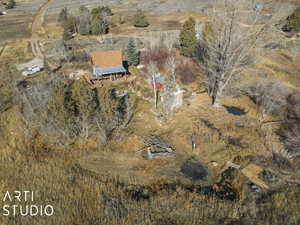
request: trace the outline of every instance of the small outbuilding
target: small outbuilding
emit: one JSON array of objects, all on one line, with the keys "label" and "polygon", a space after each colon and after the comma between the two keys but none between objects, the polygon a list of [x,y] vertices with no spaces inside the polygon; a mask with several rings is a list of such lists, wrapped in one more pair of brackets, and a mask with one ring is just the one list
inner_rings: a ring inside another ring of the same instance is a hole
[{"label": "small outbuilding", "polygon": [[256,4],[254,8],[254,10],[258,12],[262,11],[265,7],[263,4]]},{"label": "small outbuilding", "polygon": [[91,80],[102,80],[109,79],[114,80],[128,73],[124,66],[123,59],[122,51],[120,50],[115,50],[111,51],[97,51],[90,53],[91,63],[93,67],[93,73],[91,77]]}]

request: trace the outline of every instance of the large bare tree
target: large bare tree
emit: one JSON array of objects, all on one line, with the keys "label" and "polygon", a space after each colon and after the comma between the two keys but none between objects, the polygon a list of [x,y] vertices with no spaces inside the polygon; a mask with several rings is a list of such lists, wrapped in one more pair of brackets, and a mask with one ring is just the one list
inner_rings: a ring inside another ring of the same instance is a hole
[{"label": "large bare tree", "polygon": [[[208,13],[210,20],[205,27],[204,33],[201,39],[200,57],[203,64],[204,73],[206,80],[209,94],[212,98],[213,106],[218,107],[221,99],[234,81],[241,78],[245,73],[245,71],[253,66],[260,50],[270,42],[277,42],[281,36],[276,27],[276,23],[290,13],[290,8],[282,5],[282,3],[276,3],[269,2],[268,5],[264,4],[259,5],[259,2],[254,0],[216,0],[213,8]],[[261,6],[265,7],[264,9],[256,6]]]}]

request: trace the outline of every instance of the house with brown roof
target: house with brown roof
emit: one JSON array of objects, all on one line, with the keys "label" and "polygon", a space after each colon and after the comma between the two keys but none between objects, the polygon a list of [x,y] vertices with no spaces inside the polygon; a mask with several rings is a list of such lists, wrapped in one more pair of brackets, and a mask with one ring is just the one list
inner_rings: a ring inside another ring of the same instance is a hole
[{"label": "house with brown roof", "polygon": [[122,51],[120,50],[115,50],[111,51],[97,51],[93,52],[90,54],[91,58],[91,63],[93,67],[93,74],[91,78],[91,80],[95,80],[112,79],[122,76],[127,73],[127,71],[124,66],[123,64],[123,60]]}]

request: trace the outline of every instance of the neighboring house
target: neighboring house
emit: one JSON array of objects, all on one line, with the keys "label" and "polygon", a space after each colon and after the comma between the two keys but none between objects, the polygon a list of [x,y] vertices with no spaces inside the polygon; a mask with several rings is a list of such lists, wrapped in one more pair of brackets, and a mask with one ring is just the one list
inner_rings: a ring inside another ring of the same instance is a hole
[{"label": "neighboring house", "polygon": [[93,67],[93,75],[91,76],[91,80],[102,80],[109,79],[114,80],[126,74],[127,74],[127,70],[124,68],[123,61],[122,51],[120,50],[116,50],[112,51],[96,51],[91,53],[91,63]]}]

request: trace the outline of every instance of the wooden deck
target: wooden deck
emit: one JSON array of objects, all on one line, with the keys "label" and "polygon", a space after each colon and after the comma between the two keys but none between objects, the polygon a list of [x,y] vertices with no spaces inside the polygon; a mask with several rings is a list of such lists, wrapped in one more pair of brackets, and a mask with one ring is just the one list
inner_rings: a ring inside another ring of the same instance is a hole
[{"label": "wooden deck", "polygon": [[126,82],[132,82],[135,78],[136,77],[128,74],[120,76],[117,76],[109,77],[106,79],[91,79],[91,74],[86,74],[82,76],[84,77],[83,78],[90,84],[91,88],[97,88],[102,87],[105,85],[114,83],[116,84]]}]

